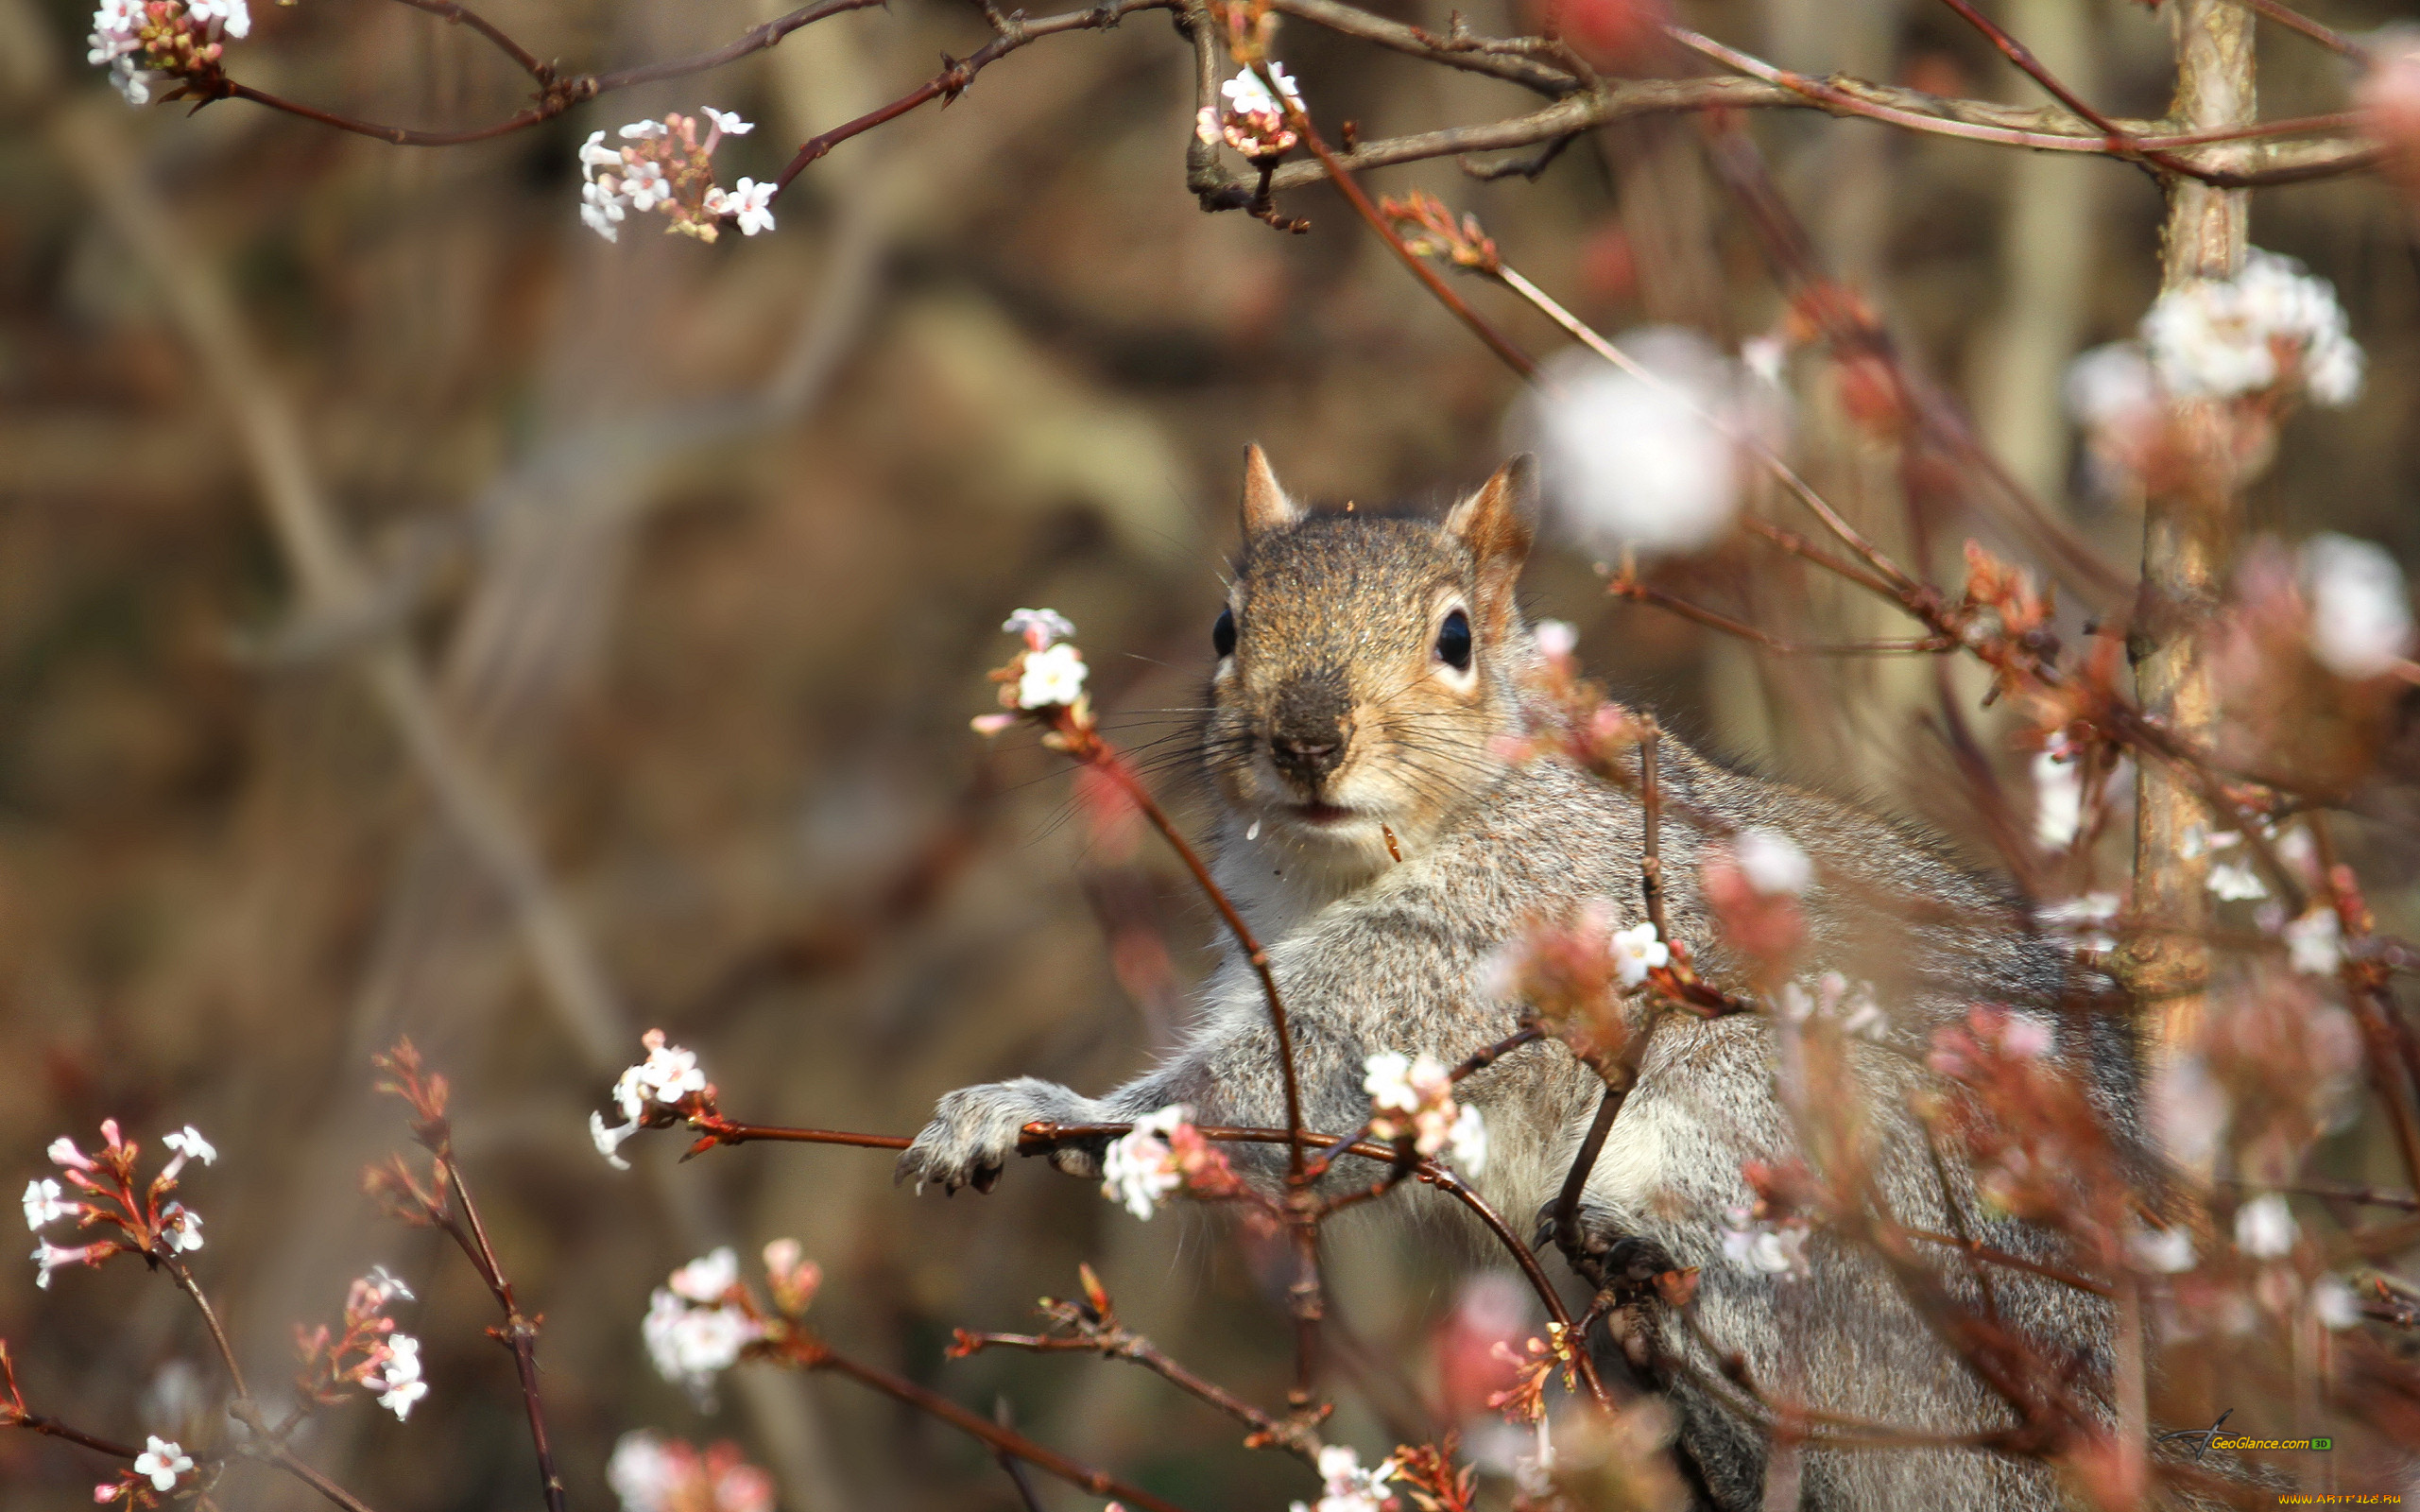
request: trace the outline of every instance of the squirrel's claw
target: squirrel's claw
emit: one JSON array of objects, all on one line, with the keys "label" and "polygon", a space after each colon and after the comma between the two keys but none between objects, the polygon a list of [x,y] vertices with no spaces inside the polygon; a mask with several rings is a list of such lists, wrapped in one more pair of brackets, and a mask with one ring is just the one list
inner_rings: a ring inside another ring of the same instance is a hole
[{"label": "squirrel's claw", "polygon": [[897,1183],[939,1184],[948,1194],[967,1185],[987,1194],[997,1184],[1008,1158],[1016,1153],[1021,1129],[1028,1122],[1080,1123],[1090,1103],[1066,1088],[1034,1078],[1013,1080],[953,1091],[939,1101],[932,1120],[900,1158],[894,1173]]}]

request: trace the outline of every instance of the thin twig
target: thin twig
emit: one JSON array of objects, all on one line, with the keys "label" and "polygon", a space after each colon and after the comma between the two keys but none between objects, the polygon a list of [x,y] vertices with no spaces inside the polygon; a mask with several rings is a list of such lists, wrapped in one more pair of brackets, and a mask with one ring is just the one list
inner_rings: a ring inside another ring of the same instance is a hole
[{"label": "thin twig", "polygon": [[403,4],[456,24],[466,26],[485,38],[542,86],[552,81],[554,70],[486,18],[453,0],[398,0]]},{"label": "thin twig", "polygon": [[998,1452],[1011,1454],[1099,1497],[1109,1497],[1149,1512],[1185,1512],[1176,1503],[1078,1462],[995,1423],[926,1388],[825,1349],[806,1364],[809,1368],[835,1372],[963,1430]]}]

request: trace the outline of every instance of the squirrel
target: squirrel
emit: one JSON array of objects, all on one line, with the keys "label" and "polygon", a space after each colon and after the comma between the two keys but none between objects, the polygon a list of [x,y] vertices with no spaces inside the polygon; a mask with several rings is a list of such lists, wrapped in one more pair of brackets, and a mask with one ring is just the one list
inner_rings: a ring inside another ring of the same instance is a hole
[{"label": "squirrel", "polygon": [[[1521,1010],[1489,990],[1488,956],[1532,923],[1597,900],[1628,925],[1639,921],[1644,810],[1638,796],[1555,757],[1524,759],[1509,744],[1543,714],[1531,689],[1544,662],[1515,598],[1532,536],[1533,466],[1517,457],[1437,522],[1362,511],[1311,512],[1290,499],[1257,445],[1246,452],[1242,562],[1217,622],[1200,758],[1223,802],[1213,874],[1261,941],[1289,1011],[1307,1126],[1342,1131],[1368,1116],[1364,1060],[1375,1052],[1428,1053],[1448,1065],[1512,1032]],[[1717,1397],[1723,1366],[1743,1362],[1755,1383],[1816,1411],[1948,1435],[2013,1427],[2017,1418],[1933,1332],[1873,1253],[1818,1231],[1804,1278],[1780,1278],[1725,1252],[1725,1220],[1753,1203],[1742,1163],[1787,1160],[1797,1145],[1775,1086],[1775,1025],[1763,1013],[1659,1020],[1584,1189],[1582,1223],[1603,1268],[1639,1280],[1669,1268],[1699,1267],[1692,1328],[1643,1286],[1599,1353],[1666,1394],[1677,1411],[1677,1447],[1700,1502],[1725,1511],[1760,1507],[1769,1435]],[[1920,1067],[1932,1033],[1985,1002],[2029,1013],[2121,1147],[2138,1126],[2133,1038],[2120,1022],[2061,1014],[2074,965],[2007,888],[1962,867],[1914,829],[1811,791],[1726,767],[1662,740],[1662,865],[1669,925],[1709,982],[1745,980],[1698,890],[1699,815],[1780,832],[1812,858],[1803,968],[1871,980],[1891,1044],[1850,1040],[1850,1069],[1875,1144],[1875,1181],[1899,1222],[2052,1263],[2062,1251],[2045,1231],[1983,1211],[1965,1167],[1938,1158],[1907,1103],[1932,1080]],[[1274,1036],[1257,976],[1232,942],[1210,978],[1190,1040],[1166,1062],[1098,1099],[1032,1077],[950,1091],[898,1164],[901,1180],[988,1188],[1029,1122],[1123,1123],[1179,1103],[1207,1124],[1283,1125]],[[1490,1143],[1482,1193],[1516,1216],[1550,1208],[1605,1092],[1599,1074],[1553,1043],[1531,1043],[1456,1089],[1483,1111]],[[1946,1508],[2034,1512],[2066,1504],[2049,1467],[1970,1448],[1809,1449],[1799,1454],[1800,1505],[1811,1509]],[[2103,1416],[2114,1325],[2106,1300],[2019,1270],[1992,1269],[1988,1307],[2040,1346]],[[1971,1309],[1983,1301],[1968,1266],[1941,1264],[1941,1286]],[[1098,1175],[1100,1149],[1063,1145],[1050,1159],[1070,1174]]]}]

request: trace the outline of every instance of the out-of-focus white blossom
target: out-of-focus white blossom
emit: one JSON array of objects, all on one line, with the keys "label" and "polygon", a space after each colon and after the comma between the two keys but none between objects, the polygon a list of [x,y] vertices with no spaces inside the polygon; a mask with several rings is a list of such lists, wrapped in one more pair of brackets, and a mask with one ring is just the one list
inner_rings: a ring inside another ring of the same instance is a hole
[{"label": "out-of-focus white blossom", "polygon": [[2269,1193],[2242,1205],[2236,1214],[2234,1228],[2237,1246],[2243,1253],[2257,1259],[2273,1259],[2291,1253],[2299,1229],[2284,1195]]},{"label": "out-of-focus white blossom", "polygon": [[2413,648],[2414,624],[2402,571],[2392,556],[2376,544],[2333,533],[2322,533],[2306,541],[2299,553],[2300,578],[2310,610],[2308,640],[2313,655],[2338,676],[2356,680],[2378,676],[2397,667]]},{"label": "out-of-focus white blossom", "polygon": [[683,1386],[698,1400],[709,1400],[715,1378],[737,1362],[746,1347],[762,1335],[762,1326],[740,1306],[694,1307],[668,1288],[659,1288],[652,1295],[650,1308],[642,1324],[643,1337],[654,1366],[664,1379]]},{"label": "out-of-focus white blossom", "polygon": [[2147,1229],[2134,1234],[2129,1246],[2138,1264],[2149,1270],[2165,1275],[2180,1274],[2193,1269],[2197,1259],[2191,1237],[2182,1226],[2157,1230]]},{"label": "out-of-focus white blossom", "polygon": [[369,1274],[358,1279],[354,1283],[369,1310],[383,1309],[389,1301],[398,1297],[407,1300],[415,1300],[415,1295],[404,1282],[393,1275],[383,1265],[375,1265]]},{"label": "out-of-focus white blossom", "polygon": [[2084,801],[2081,765],[2046,750],[2034,756],[2031,770],[2036,797],[2034,826],[2036,842],[2050,851],[2063,850],[2073,844],[2081,828]]},{"label": "out-of-focus white blossom", "polygon": [[2284,924],[2281,934],[2288,946],[2291,967],[2298,973],[2326,976],[2335,974],[2343,961],[2341,923],[2335,910],[2323,904],[2314,906],[2300,918]]},{"label": "out-of-focus white blossom", "polygon": [[1769,895],[1802,894],[1812,880],[1812,865],[1803,850],[1784,833],[1766,827],[1752,827],[1740,832],[1733,843],[1734,856],[1742,873],[1758,892]]},{"label": "out-of-focus white blossom", "polygon": [[1022,638],[1031,651],[1039,652],[1056,642],[1073,637],[1076,627],[1068,618],[1055,610],[1020,608],[1004,622],[1001,629]]},{"label": "out-of-focus white blossom", "polygon": [[2232,1114],[2227,1095],[2198,1055],[2188,1054],[2169,1058],[2153,1077],[2149,1102],[2150,1123],[2170,1156],[2188,1170],[2207,1170]]},{"label": "out-of-focus white blossom", "polygon": [[1771,1223],[1754,1219],[1747,1208],[1729,1208],[1724,1236],[1725,1259],[1742,1268],[1768,1275],[1804,1277],[1811,1273],[1806,1249],[1811,1228],[1800,1222]]},{"label": "out-of-focus white blossom", "polygon": [[1075,646],[1061,643],[1026,655],[1018,688],[1019,706],[1030,710],[1074,703],[1082,694],[1087,669]]},{"label": "out-of-focus white blossom", "polygon": [[1380,1512],[1387,1503],[1382,1487],[1393,1477],[1396,1467],[1392,1457],[1366,1470],[1361,1469],[1357,1452],[1348,1446],[1330,1445],[1320,1450],[1316,1462],[1323,1484],[1323,1495],[1315,1504],[1293,1502],[1293,1512]]},{"label": "out-of-focus white blossom", "polygon": [[1575,654],[1579,632],[1570,622],[1554,619],[1541,619],[1533,627],[1535,642],[1540,653],[1552,660],[1563,660]]},{"label": "out-of-focus white blossom", "polygon": [[2248,859],[2213,861],[2205,883],[2213,896],[2223,901],[2257,901],[2269,897],[2268,890]]},{"label": "out-of-focus white blossom", "polygon": [[2168,392],[2183,399],[2223,399],[2272,390],[2291,377],[2318,404],[2341,406],[2360,391],[2363,359],[2330,284],[2308,274],[2299,261],[2256,249],[2249,251],[2243,270],[2232,280],[2198,280],[2163,294],[2142,319],[2140,333],[2158,378]]},{"label": "out-of-focus white blossom", "polygon": [[1550,524],[1581,548],[1611,558],[1629,548],[1643,553],[1685,553],[1706,547],[1728,530],[1741,502],[1746,469],[1731,432],[1751,431],[1776,438],[1782,423],[1776,389],[1750,379],[1742,368],[1697,333],[1675,327],[1648,327],[1624,334],[1617,345],[1656,379],[1652,383],[1583,350],[1561,354],[1546,363],[1546,381],[1525,397],[1512,422],[1519,445],[1536,452]]},{"label": "out-of-focus white blossom", "polygon": [[647,119],[620,127],[618,134],[626,140],[644,141],[661,140],[668,136],[670,130],[664,122],[652,119]]},{"label": "out-of-focus white blossom", "polygon": [[383,1353],[362,1382],[376,1397],[378,1405],[393,1411],[400,1421],[406,1418],[412,1406],[429,1391],[421,1376],[419,1341],[411,1335],[397,1332],[388,1335],[382,1346]]},{"label": "out-of-focus white blossom", "polygon": [[51,1223],[79,1214],[84,1209],[80,1202],[63,1199],[60,1184],[51,1177],[29,1181],[23,1197],[24,1210],[28,1229],[37,1232]]},{"label": "out-of-focus white blossom", "polygon": [[2118,341],[2092,348],[2079,354],[2067,369],[2062,387],[2066,406],[2071,418],[2086,432],[2128,434],[2159,421],[2166,398],[2149,355],[2137,341]]},{"label": "out-of-focus white blossom", "polygon": [[666,1442],[651,1432],[641,1430],[624,1434],[617,1443],[607,1470],[609,1484],[621,1501],[622,1512],[773,1512],[775,1497],[771,1479],[764,1470],[744,1461],[733,1444],[716,1444],[701,1454],[683,1440]]},{"label": "out-of-focus white blossom", "polygon": [[673,1272],[667,1282],[669,1289],[683,1299],[701,1304],[718,1304],[739,1280],[739,1266],[735,1248],[724,1245],[706,1256],[693,1261]]},{"label": "out-of-focus white blossom", "polygon": [[1889,1020],[1875,999],[1870,983],[1851,983],[1838,971],[1822,973],[1811,994],[1800,981],[1786,982],[1776,995],[1776,1006],[1786,1023],[1803,1025],[1819,1014],[1837,1022],[1842,1032],[1877,1041],[1887,1037]]},{"label": "out-of-focus white blossom", "polygon": [[2040,1059],[2049,1055],[2054,1046],[2055,1031],[2047,1020],[2030,1013],[2012,1012],[2003,1021],[1999,1046],[2005,1055],[2026,1059]]},{"label": "out-of-focus white blossom", "polygon": [[1614,932],[1609,941],[1619,980],[1624,988],[1635,987],[1645,981],[1650,971],[1668,966],[1671,954],[1669,946],[1658,937],[1652,920]]},{"label": "out-of-focus white blossom", "polygon": [[1475,1105],[1461,1104],[1442,1152],[1447,1164],[1464,1175],[1476,1176],[1484,1173],[1489,1148],[1488,1137],[1483,1116]]},{"label": "out-of-focus white blossom", "polygon": [[635,1120],[617,1125],[609,1125],[599,1112],[592,1111],[590,1118],[590,1130],[592,1142],[605,1160],[616,1169],[630,1170],[629,1162],[618,1154],[619,1145],[637,1133],[643,1125]]},{"label": "out-of-focus white blossom", "polygon": [[180,1477],[193,1469],[195,1463],[177,1442],[147,1435],[146,1450],[133,1460],[132,1470],[139,1477],[147,1478],[155,1491],[164,1493],[174,1488]]},{"label": "out-of-focus white blossom", "polygon": [[2358,1325],[2363,1317],[2359,1297],[2351,1287],[2334,1275],[2320,1277],[2311,1290],[2312,1313],[2324,1326],[2332,1331],[2342,1331]]},{"label": "out-of-focus white blossom", "polygon": [[726,112],[711,107],[702,107],[701,112],[712,124],[715,133],[721,135],[735,136],[747,134],[754,129],[754,124],[740,117],[734,112]]},{"label": "out-of-focus white blossom", "polygon": [[1110,1143],[1103,1158],[1103,1195],[1118,1201],[1136,1218],[1148,1221],[1160,1202],[1185,1180],[1167,1138],[1180,1125],[1190,1121],[1190,1107],[1172,1104],[1135,1121],[1130,1132]]}]

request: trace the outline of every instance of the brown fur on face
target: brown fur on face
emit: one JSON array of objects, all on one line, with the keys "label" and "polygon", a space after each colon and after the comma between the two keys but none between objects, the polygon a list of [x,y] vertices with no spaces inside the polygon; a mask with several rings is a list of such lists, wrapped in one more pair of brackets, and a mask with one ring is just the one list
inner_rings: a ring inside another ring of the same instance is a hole
[{"label": "brown fur on face", "polygon": [[[1287,497],[1257,446],[1247,453],[1244,496],[1244,555],[1227,604],[1236,630],[1235,649],[1213,671],[1203,745],[1208,771],[1231,810],[1283,858],[1347,885],[1424,846],[1451,813],[1503,770],[1495,742],[1519,727],[1517,679],[1532,656],[1513,592],[1532,537],[1526,516],[1533,468],[1517,457],[1441,522],[1307,512]],[[1472,643],[1467,669],[1455,669],[1439,650],[1440,632],[1454,611],[1466,615]]]}]

